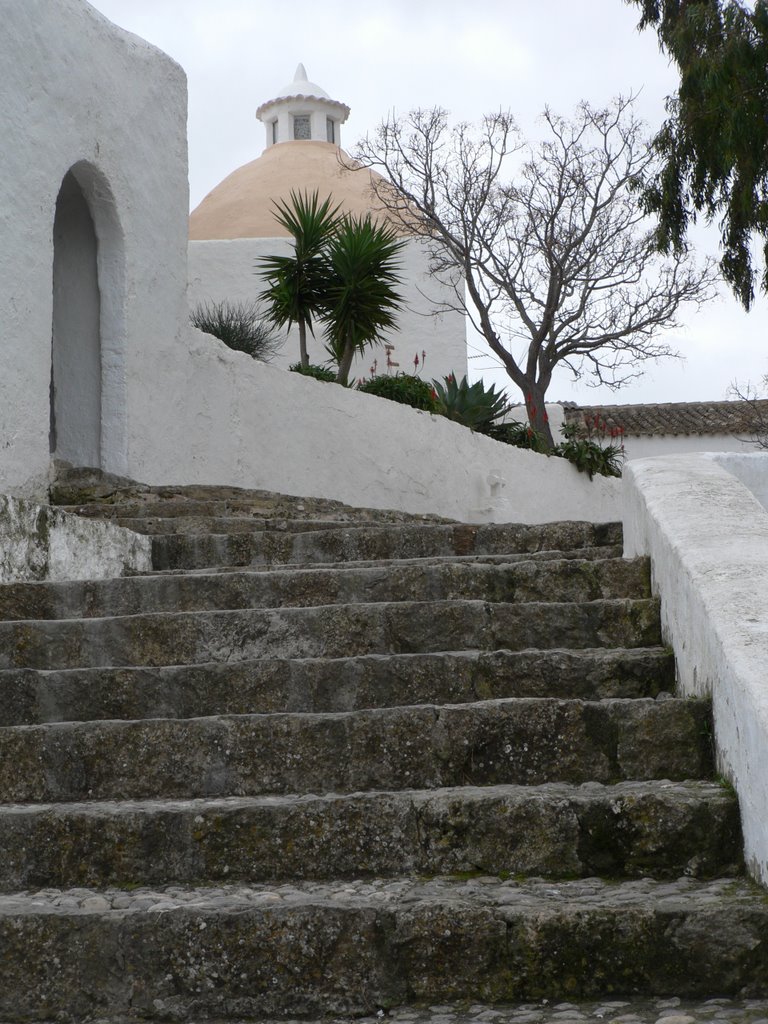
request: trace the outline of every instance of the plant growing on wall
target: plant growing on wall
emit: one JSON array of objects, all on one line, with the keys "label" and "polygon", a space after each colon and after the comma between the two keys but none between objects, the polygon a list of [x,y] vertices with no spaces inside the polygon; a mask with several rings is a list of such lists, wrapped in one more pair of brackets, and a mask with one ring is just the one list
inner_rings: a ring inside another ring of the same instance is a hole
[{"label": "plant growing on wall", "polygon": [[482,379],[469,386],[466,375],[457,383],[455,375],[451,374],[444,378],[444,382],[433,381],[436,410],[441,415],[481,433],[488,433],[493,423],[504,415],[508,408],[507,395],[502,392],[496,392],[494,385],[486,389]]},{"label": "plant growing on wall", "polygon": [[258,269],[266,284],[259,298],[266,303],[267,314],[275,327],[289,329],[294,323],[298,325],[301,367],[309,366],[307,347],[307,331],[312,331],[312,320],[322,308],[324,302],[327,267],[325,247],[337,223],[339,207],[332,207],[330,196],[321,203],[317,191],[310,194],[291,191],[290,203],[280,200],[274,202],[276,220],[292,235],[294,247],[293,253],[287,256],[275,255],[261,258]]},{"label": "plant growing on wall", "polygon": [[361,382],[358,386],[358,390],[364,393],[378,396],[425,411],[435,412],[436,402],[433,388],[431,384],[414,375],[399,373],[393,376],[385,375],[374,376],[371,380]]},{"label": "plant growing on wall", "polygon": [[263,362],[269,362],[284,344],[284,338],[278,336],[257,303],[235,303],[226,301],[197,304],[190,314],[190,322],[197,328],[217,338],[233,350],[245,352],[253,358]]}]

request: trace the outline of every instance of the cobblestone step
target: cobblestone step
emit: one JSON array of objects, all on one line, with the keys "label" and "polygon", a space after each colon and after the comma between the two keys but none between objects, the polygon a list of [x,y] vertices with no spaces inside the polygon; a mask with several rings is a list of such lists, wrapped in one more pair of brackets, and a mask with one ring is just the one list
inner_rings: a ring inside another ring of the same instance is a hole
[{"label": "cobblestone step", "polygon": [[404,1005],[606,998],[606,993],[675,994],[685,999],[706,999],[715,991],[724,996],[761,997],[768,989],[768,901],[763,890],[742,880],[603,883],[596,879],[568,882],[499,880],[483,877],[467,881],[436,879],[191,889],[43,891],[0,896],[0,1019],[17,1022],[61,1016],[80,1019],[128,1016],[152,1020],[357,1015]]},{"label": "cobblestone step", "polygon": [[652,697],[675,689],[674,657],[667,648],[618,649],[584,650],[470,651],[427,654],[373,655],[336,659],[275,659],[180,666],[103,668],[50,671],[23,669],[0,671],[0,726],[27,725],[49,722],[112,719],[181,718],[288,711],[333,712],[412,704],[461,704],[479,700],[515,697],[551,697],[587,699]]},{"label": "cobblestone step", "polygon": [[97,666],[191,664],[213,661],[234,662],[263,657],[338,657],[477,649],[575,648],[608,646],[647,647],[661,644],[658,603],[655,599],[618,599],[575,603],[526,603],[521,605],[475,601],[413,602],[319,606],[307,608],[256,609],[214,612],[163,613],[92,619],[0,621],[0,669],[17,668],[60,669]]},{"label": "cobblestone step", "polygon": [[382,565],[367,567],[323,568],[201,574],[181,574],[119,578],[109,580],[11,584],[0,588],[0,620],[117,616],[153,612],[172,612],[379,602],[470,600],[518,603],[536,601],[578,602],[625,597],[650,598],[649,564],[646,558],[586,560],[527,560],[501,564],[463,563]]},{"label": "cobblestone step", "polygon": [[496,875],[534,875],[553,878],[594,876],[676,878],[681,875],[708,878],[739,873],[743,869],[738,805],[734,795],[713,783],[630,782],[606,787],[593,783],[578,787],[564,785],[475,787],[300,797],[294,796],[181,801],[107,802],[39,805],[0,806],[0,890],[48,887],[112,886],[255,882],[289,879],[335,879],[461,873]]},{"label": "cobblestone step", "polygon": [[265,532],[200,536],[176,534],[153,537],[153,558],[156,569],[190,569],[214,566],[264,564],[320,563],[477,554],[499,554],[613,545],[620,541],[620,524],[550,523],[533,526],[517,524],[483,526],[427,524],[386,525],[290,534]]},{"label": "cobblestone step", "polygon": [[652,779],[685,780],[712,776],[709,702],[698,700],[624,700],[582,701],[535,698],[441,706],[417,706],[321,715],[299,713],[124,722],[108,721],[19,727],[0,730],[0,791],[9,802],[196,797],[290,793],[348,792],[471,785],[607,782]]}]

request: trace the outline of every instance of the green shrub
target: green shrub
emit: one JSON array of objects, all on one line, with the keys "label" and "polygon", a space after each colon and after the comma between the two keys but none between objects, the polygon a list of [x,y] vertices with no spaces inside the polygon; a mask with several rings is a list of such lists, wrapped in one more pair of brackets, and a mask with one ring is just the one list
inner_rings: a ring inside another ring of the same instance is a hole
[{"label": "green shrub", "polygon": [[490,437],[507,444],[544,454],[548,454],[547,445],[544,439],[525,422],[508,422],[499,424],[492,424],[487,432]]},{"label": "green shrub", "polygon": [[465,375],[458,384],[455,375],[451,374],[444,378],[443,384],[433,380],[433,385],[436,395],[436,411],[450,419],[481,433],[488,433],[493,423],[507,412],[508,404],[506,394],[496,392],[493,385],[487,390],[481,380],[470,386]]},{"label": "green shrub", "polygon": [[285,339],[275,332],[263,315],[257,303],[237,303],[226,301],[198,304],[190,315],[190,322],[197,328],[216,337],[233,350],[244,352],[253,358],[263,362],[269,362],[284,344]]},{"label": "green shrub", "polygon": [[336,372],[329,368],[313,364],[309,364],[303,367],[300,363],[296,363],[289,366],[289,370],[321,381],[332,382],[336,382]]},{"label": "green shrub", "polygon": [[561,427],[565,440],[554,447],[553,454],[566,458],[576,466],[579,471],[587,473],[591,480],[595,474],[612,477],[620,477],[622,473],[622,465],[625,457],[623,443],[602,444],[589,436],[584,436],[584,430],[572,424]]},{"label": "green shrub", "polygon": [[358,385],[358,391],[384,398],[422,410],[435,411],[436,402],[432,385],[416,376],[398,372],[395,376],[383,375],[376,376]]}]

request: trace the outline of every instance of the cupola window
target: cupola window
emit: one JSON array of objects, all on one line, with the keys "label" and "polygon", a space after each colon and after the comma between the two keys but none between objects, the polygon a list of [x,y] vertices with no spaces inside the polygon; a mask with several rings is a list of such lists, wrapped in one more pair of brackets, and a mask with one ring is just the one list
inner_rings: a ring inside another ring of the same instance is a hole
[{"label": "cupola window", "polygon": [[326,127],[327,141],[330,143],[336,143],[335,130],[335,123],[332,118],[328,117],[326,120]]},{"label": "cupola window", "polygon": [[293,134],[294,140],[311,140],[311,124],[309,115],[295,115],[293,119]]},{"label": "cupola window", "polygon": [[271,138],[272,144],[277,143],[278,139],[278,120],[274,119],[271,123]]}]

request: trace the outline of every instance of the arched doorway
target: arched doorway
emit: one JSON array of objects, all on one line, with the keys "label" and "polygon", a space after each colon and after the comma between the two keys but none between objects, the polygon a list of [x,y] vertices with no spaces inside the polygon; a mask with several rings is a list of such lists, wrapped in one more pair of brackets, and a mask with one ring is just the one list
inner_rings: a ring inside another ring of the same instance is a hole
[{"label": "arched doorway", "polygon": [[99,286],[97,237],[89,205],[76,176],[70,171],[64,178],[57,198],[54,226],[52,356],[50,449],[55,458],[80,466],[101,467],[102,382],[101,299]]}]

